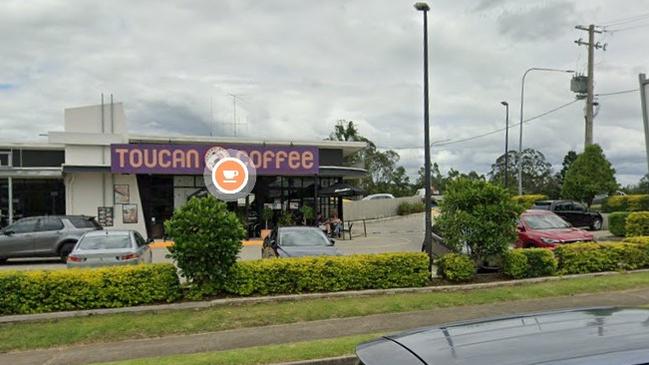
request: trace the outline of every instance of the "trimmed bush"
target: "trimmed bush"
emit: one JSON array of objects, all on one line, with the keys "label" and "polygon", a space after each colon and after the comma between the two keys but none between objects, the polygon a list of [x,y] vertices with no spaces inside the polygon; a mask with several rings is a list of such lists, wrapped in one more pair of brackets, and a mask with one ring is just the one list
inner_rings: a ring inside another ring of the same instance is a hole
[{"label": "trimmed bush", "polygon": [[625,227],[625,234],[628,236],[645,236],[649,235],[649,212],[645,211],[641,212],[633,212],[629,214],[626,220]]},{"label": "trimmed bush", "polygon": [[521,205],[526,209],[528,209],[532,207],[536,201],[542,200],[546,200],[547,196],[546,195],[538,194],[530,194],[528,195],[520,195],[512,196],[512,200],[517,203]]},{"label": "trimmed bush", "polygon": [[193,290],[205,294],[217,293],[222,287],[231,268],[235,263],[242,246],[242,241],[245,237],[245,230],[236,215],[228,210],[225,203],[218,201],[212,196],[202,198],[192,198],[182,207],[174,212],[173,217],[165,223],[166,232],[174,242],[171,251],[171,257],[178,265],[181,275],[187,278]]},{"label": "trimmed bush", "polygon": [[649,211],[649,195],[645,194],[637,194],[633,195],[618,195],[612,196],[608,198],[603,202],[602,206],[602,210],[605,212],[632,211]]},{"label": "trimmed bush", "polygon": [[607,242],[603,243],[586,243],[562,245],[557,247],[554,252],[558,262],[559,274],[573,274],[608,271],[632,270],[649,267],[649,245],[636,243],[624,242]]},{"label": "trimmed bush", "polygon": [[624,242],[641,244],[644,245],[649,245],[649,236],[637,236],[633,237],[628,237],[624,239]]},{"label": "trimmed bush", "polygon": [[613,212],[608,215],[608,226],[609,230],[613,235],[617,236],[622,237],[626,236],[626,231],[625,227],[627,218],[630,212]]},{"label": "trimmed bush", "polygon": [[438,267],[438,274],[449,281],[460,282],[468,281],[474,278],[476,273],[476,269],[474,261],[469,256],[453,253],[449,253],[438,259],[436,263]]},{"label": "trimmed bush", "polygon": [[516,249],[508,251],[503,257],[503,270],[504,274],[515,279],[549,276],[554,275],[557,269],[558,264],[551,250],[539,248],[530,248],[528,249]]},{"label": "trimmed bush", "polygon": [[407,202],[402,202],[398,207],[398,212],[397,210],[398,215],[406,215],[416,213],[424,212],[425,208],[425,204],[422,202],[417,202],[413,203]]},{"label": "trimmed bush", "polygon": [[153,264],[147,265],[128,266],[93,269],[78,269],[47,271],[12,271],[0,272],[0,314],[5,315],[106,308],[112,308],[164,302],[172,302],[180,298],[181,294],[180,286],[175,267],[170,264]]},{"label": "trimmed bush", "polygon": [[377,289],[403,287],[418,287],[426,285],[430,277],[428,270],[428,257],[422,253],[388,253],[382,254],[323,257],[314,257],[271,259],[238,262],[234,267],[224,287],[225,293],[243,296],[256,295],[272,295],[371,289]]}]

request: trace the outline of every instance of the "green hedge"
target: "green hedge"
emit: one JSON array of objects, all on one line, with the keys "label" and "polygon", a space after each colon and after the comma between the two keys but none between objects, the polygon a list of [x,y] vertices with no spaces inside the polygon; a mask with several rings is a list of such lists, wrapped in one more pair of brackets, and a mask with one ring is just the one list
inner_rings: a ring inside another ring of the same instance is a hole
[{"label": "green hedge", "polygon": [[626,231],[625,227],[627,218],[630,212],[613,212],[608,215],[608,226],[609,230],[613,235],[617,236],[622,237],[626,236]]},{"label": "green hedge", "polygon": [[637,195],[618,195],[612,196],[608,198],[603,202],[602,206],[602,210],[605,212],[632,211],[645,211],[649,210],[649,195],[643,194],[639,194]]},{"label": "green hedge", "polygon": [[531,194],[527,195],[520,195],[512,196],[512,200],[522,205],[527,209],[531,208],[534,204],[537,201],[542,200],[546,200],[547,196],[546,195],[538,194]]},{"label": "green hedge", "polygon": [[77,269],[46,271],[14,271],[0,272],[0,314],[4,315],[105,308],[111,308],[174,301],[181,297],[181,290],[175,267],[170,264],[153,264],[95,269]]},{"label": "green hedge", "polygon": [[438,274],[449,281],[460,282],[468,281],[474,278],[476,273],[476,267],[474,261],[468,256],[454,253],[450,253],[443,256],[436,261],[436,265],[438,266]]},{"label": "green hedge", "polygon": [[289,294],[387,288],[425,286],[429,279],[427,255],[421,253],[390,253],[384,254],[341,256],[331,257],[314,257],[271,259],[237,262],[226,282],[224,289],[226,293],[243,296]]},{"label": "green hedge", "polygon": [[556,258],[551,250],[540,248],[529,248],[527,249],[514,249],[507,252],[503,258],[503,273],[506,275],[515,279],[549,276],[555,275],[558,264]]},{"label": "green hedge", "polygon": [[635,236],[633,237],[628,237],[624,239],[624,242],[630,243],[634,243],[646,245],[649,245],[649,236]]},{"label": "green hedge", "polygon": [[649,245],[640,243],[628,242],[605,242],[601,243],[585,243],[564,245],[557,247],[554,251],[556,257],[558,261],[558,270],[560,274],[574,274],[607,271],[632,270],[649,267]]},{"label": "green hedge", "polygon": [[645,236],[649,235],[649,212],[645,211],[641,212],[633,212],[629,214],[626,220],[625,228],[625,232],[627,236]]},{"label": "green hedge", "polygon": [[425,204],[422,202],[417,202],[413,203],[407,202],[402,202],[398,207],[398,212],[397,210],[398,215],[406,215],[416,213],[424,212],[425,208]]}]

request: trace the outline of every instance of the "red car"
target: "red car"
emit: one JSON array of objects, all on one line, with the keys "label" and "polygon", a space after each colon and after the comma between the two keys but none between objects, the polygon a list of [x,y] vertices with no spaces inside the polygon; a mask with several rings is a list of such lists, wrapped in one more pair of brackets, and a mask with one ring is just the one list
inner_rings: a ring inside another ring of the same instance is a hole
[{"label": "red car", "polygon": [[524,212],[521,216],[518,228],[518,239],[516,243],[517,248],[537,247],[554,249],[557,245],[569,243],[580,242],[593,241],[593,234],[583,230],[572,227],[572,225],[554,213],[546,210],[536,210],[532,209]]}]

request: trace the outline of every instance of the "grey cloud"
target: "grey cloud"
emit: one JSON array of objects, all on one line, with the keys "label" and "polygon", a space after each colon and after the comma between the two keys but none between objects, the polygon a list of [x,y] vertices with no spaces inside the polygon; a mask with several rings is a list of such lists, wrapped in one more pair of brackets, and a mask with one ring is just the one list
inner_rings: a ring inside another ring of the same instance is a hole
[{"label": "grey cloud", "polygon": [[566,1],[561,1],[538,5],[532,5],[522,6],[522,9],[506,10],[501,14],[498,20],[498,29],[500,33],[509,37],[517,41],[544,41],[556,39],[565,33],[575,25],[575,7],[574,3]]}]

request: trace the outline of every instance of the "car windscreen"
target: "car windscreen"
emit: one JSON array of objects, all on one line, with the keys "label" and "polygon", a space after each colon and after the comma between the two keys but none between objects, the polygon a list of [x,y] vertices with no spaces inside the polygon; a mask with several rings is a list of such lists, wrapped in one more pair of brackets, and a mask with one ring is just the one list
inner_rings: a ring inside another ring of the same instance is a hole
[{"label": "car windscreen", "polygon": [[526,224],[528,226],[532,229],[535,230],[558,229],[571,227],[571,225],[558,216],[553,214],[539,214],[535,215],[526,215],[522,218]]},{"label": "car windscreen", "polygon": [[329,242],[325,235],[316,229],[310,230],[304,230],[300,229],[298,230],[280,230],[279,234],[280,238],[280,245],[285,246],[325,246],[329,245]]},{"label": "car windscreen", "polygon": [[87,236],[82,239],[79,244],[78,249],[87,250],[119,249],[124,249],[132,247],[131,242],[129,235],[125,234],[109,234],[107,235],[95,235]]}]

